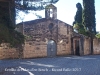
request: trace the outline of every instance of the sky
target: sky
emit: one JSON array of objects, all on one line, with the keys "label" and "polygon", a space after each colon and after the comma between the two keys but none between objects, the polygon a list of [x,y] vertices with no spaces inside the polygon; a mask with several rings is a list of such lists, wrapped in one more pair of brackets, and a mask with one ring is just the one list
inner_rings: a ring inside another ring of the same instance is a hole
[{"label": "sky", "polygon": [[[58,19],[68,24],[72,25],[73,21],[74,21],[74,17],[76,13],[77,10],[76,5],[78,2],[82,4],[82,0],[60,0],[55,4],[54,4],[57,8],[57,19]],[[17,21],[16,19],[16,23],[22,22],[23,21],[21,20],[26,21],[37,19],[37,18],[34,14],[34,13],[38,13],[37,14],[42,16],[43,19],[45,16],[45,11],[43,10],[41,11],[34,11],[31,13],[26,15],[22,13],[20,13],[21,15],[21,19],[23,20],[18,19]],[[100,20],[99,22],[100,18],[100,8],[99,10],[100,4],[100,0],[95,0],[95,6],[96,16],[95,14],[96,20],[96,30],[99,31],[100,31]]]}]

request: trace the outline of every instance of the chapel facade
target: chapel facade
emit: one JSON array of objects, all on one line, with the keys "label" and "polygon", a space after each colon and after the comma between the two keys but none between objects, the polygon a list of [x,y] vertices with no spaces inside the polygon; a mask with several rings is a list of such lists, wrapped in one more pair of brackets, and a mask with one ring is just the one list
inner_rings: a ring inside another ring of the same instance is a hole
[{"label": "chapel facade", "polygon": [[[90,47],[91,49],[90,44],[90,38],[78,33],[74,32],[73,28],[74,27],[62,21],[57,19],[57,6],[56,8],[53,4],[49,4],[51,5],[46,6],[45,11],[45,18],[39,19],[34,20],[21,23],[18,24],[16,30],[24,34],[26,38],[24,47],[23,52],[23,58],[27,58],[42,57],[53,57],[58,56],[75,55],[86,55],[91,54]],[[97,47],[94,47],[94,51],[95,49]],[[95,43],[94,44],[95,46]]]},{"label": "chapel facade", "polygon": [[[57,19],[57,8],[53,5],[51,4],[47,6],[45,10],[45,18],[33,20],[34,21],[23,22],[25,23],[20,23],[17,28],[21,32],[25,35],[26,39],[25,45],[24,47],[23,56],[26,58],[38,56],[36,57],[43,57],[47,56],[48,57],[52,57],[60,55],[69,55],[73,54],[80,55],[79,51],[73,51],[73,37],[72,39],[73,33],[73,28],[72,26]],[[77,46],[77,48],[79,44],[79,40],[78,42],[76,40]],[[77,49],[79,50],[78,47]]]}]

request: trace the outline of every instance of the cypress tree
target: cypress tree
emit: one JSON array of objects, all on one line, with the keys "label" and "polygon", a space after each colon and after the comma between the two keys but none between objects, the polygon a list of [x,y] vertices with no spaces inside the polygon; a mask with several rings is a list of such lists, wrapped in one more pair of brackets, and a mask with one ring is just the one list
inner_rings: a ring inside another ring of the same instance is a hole
[{"label": "cypress tree", "polygon": [[76,4],[77,10],[75,18],[75,22],[78,23],[82,23],[82,7],[80,3],[78,3]]},{"label": "cypress tree", "polygon": [[76,5],[77,11],[74,19],[76,20],[73,22],[74,30],[75,28],[78,32],[78,33],[86,35],[85,34],[84,26],[82,24],[82,8],[81,3],[77,3]]},{"label": "cypress tree", "polygon": [[84,6],[83,15],[83,24],[85,27],[85,29],[91,33],[97,34],[96,33],[96,25],[95,20],[96,22],[95,17],[95,4],[94,6],[95,1],[93,0],[83,0],[83,8]]},{"label": "cypress tree", "polygon": [[93,0],[83,0],[83,8],[84,6],[83,15],[83,24],[85,27],[86,32],[87,30],[89,37],[90,35],[91,41],[91,54],[93,54],[93,38],[96,33],[96,29],[95,16],[95,4],[94,6],[95,1]]}]

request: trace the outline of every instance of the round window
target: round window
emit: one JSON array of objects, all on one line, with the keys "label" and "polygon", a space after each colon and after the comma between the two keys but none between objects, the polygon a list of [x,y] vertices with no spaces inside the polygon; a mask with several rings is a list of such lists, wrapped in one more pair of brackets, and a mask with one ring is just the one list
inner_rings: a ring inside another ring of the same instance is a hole
[{"label": "round window", "polygon": [[50,23],[49,26],[49,30],[51,30],[53,28],[54,24],[52,23]]}]

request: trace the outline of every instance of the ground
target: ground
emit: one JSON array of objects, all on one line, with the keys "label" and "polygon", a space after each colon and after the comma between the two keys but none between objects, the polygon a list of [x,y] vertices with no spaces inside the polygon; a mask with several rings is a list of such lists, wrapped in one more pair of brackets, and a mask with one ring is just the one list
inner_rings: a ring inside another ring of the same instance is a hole
[{"label": "ground", "polygon": [[100,75],[100,55],[91,55],[87,56],[73,56],[59,57],[49,58],[45,58],[29,59],[21,59],[5,60],[0,60],[0,75]]}]

